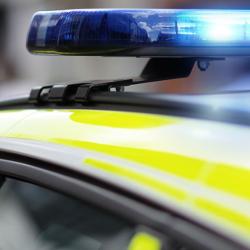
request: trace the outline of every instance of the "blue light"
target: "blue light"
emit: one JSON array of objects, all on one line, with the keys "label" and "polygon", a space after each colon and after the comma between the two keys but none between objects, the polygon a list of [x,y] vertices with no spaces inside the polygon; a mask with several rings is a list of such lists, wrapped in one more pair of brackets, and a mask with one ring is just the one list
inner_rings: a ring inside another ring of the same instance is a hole
[{"label": "blue light", "polygon": [[187,56],[197,55],[204,56],[228,54],[228,55],[245,54],[250,55],[250,11],[194,10],[175,10],[139,9],[137,10],[78,10],[39,12],[34,15],[28,37],[27,46],[31,52],[36,53],[86,55],[151,56],[178,56],[182,55]]}]

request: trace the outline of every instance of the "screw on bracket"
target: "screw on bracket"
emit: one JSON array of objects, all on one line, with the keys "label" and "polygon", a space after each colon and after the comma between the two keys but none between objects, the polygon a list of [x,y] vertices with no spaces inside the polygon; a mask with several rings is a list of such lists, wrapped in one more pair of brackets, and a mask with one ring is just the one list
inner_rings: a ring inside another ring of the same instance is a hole
[{"label": "screw on bracket", "polygon": [[197,63],[197,65],[200,71],[205,71],[209,68],[210,64],[210,61],[208,60],[198,60]]}]

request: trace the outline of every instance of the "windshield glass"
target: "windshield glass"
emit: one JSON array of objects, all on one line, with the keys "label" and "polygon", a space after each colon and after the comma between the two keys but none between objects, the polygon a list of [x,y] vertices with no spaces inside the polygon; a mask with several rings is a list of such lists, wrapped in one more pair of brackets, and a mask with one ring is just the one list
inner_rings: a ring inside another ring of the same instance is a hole
[{"label": "windshield glass", "polygon": [[75,250],[89,250],[110,249],[108,250],[126,249],[134,232],[134,226],[127,221],[107,212],[74,199],[38,186],[15,180],[7,179],[0,191],[0,249],[5,250],[25,249],[29,250],[64,250],[68,249]]}]

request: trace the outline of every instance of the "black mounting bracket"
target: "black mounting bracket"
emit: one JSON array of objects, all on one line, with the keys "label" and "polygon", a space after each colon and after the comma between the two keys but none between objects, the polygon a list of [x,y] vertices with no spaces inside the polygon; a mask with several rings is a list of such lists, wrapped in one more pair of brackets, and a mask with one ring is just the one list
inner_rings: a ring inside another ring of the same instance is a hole
[{"label": "black mounting bracket", "polygon": [[89,101],[89,97],[91,93],[98,91],[99,92],[104,92],[111,91],[111,89],[115,89],[118,92],[124,91],[124,87],[143,83],[174,79],[188,77],[192,71],[196,61],[198,62],[198,68],[203,71],[207,69],[210,61],[215,60],[220,60],[223,58],[190,58],[153,58],[149,60],[145,67],[140,76],[136,78],[126,79],[108,80],[98,81],[93,81],[78,83],[61,84],[51,85],[33,88],[30,94],[30,98],[29,99],[30,103],[38,104],[43,103],[68,103],[72,102],[81,103],[85,103]]}]

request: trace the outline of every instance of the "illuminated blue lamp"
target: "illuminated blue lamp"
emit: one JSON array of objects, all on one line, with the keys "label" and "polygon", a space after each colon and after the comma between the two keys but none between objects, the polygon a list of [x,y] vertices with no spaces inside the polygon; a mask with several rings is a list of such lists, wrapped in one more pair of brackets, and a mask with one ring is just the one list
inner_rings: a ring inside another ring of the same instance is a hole
[{"label": "illuminated blue lamp", "polygon": [[36,13],[33,18],[27,40],[27,47],[30,52],[38,54],[84,55],[119,56],[158,57],[184,56],[191,57],[198,56],[202,57],[217,56],[225,56],[250,55],[250,11],[228,10],[191,10],[135,9],[122,10],[112,9],[94,9],[92,10],[73,10],[40,12]]}]

